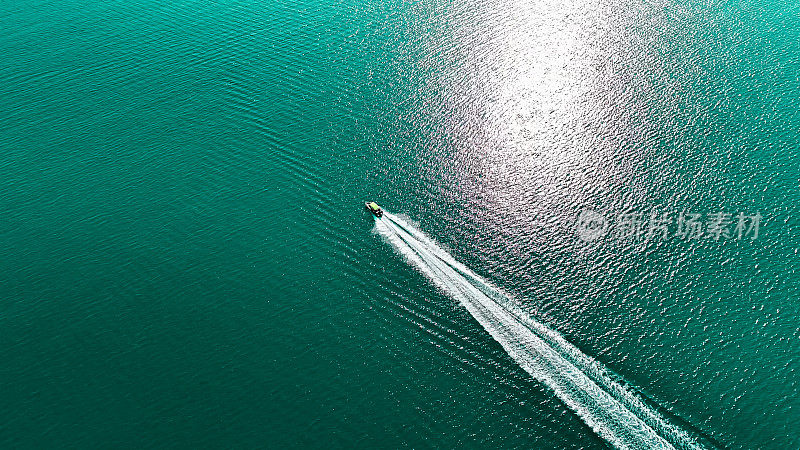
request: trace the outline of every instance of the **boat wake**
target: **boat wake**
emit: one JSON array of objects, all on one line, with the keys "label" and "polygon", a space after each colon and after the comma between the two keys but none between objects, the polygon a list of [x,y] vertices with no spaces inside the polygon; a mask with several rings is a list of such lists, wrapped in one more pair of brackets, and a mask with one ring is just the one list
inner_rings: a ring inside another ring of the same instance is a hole
[{"label": "boat wake", "polygon": [[439,246],[434,240],[400,217],[384,212],[383,218],[375,218],[377,231],[390,242],[397,251],[438,286],[460,302],[522,368],[549,388],[601,437],[617,448],[628,449],[672,448],[685,449],[707,448],[709,444],[671,421],[644,397],[625,383],[615,374],[568,342],[559,334],[520,309],[511,298],[456,260]]}]

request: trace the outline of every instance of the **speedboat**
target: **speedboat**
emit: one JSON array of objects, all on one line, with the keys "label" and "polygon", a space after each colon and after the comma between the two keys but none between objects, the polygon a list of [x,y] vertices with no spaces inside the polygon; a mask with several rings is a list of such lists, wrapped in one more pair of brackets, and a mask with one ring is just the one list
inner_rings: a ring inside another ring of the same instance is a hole
[{"label": "speedboat", "polygon": [[377,217],[382,217],[383,213],[383,212],[379,205],[378,205],[374,202],[366,202],[365,204],[367,209],[374,215]]}]

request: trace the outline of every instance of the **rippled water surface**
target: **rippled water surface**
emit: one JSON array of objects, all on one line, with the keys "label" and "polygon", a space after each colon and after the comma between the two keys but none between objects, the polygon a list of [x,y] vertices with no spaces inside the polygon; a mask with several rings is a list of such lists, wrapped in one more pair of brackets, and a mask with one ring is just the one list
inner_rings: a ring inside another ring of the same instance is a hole
[{"label": "rippled water surface", "polygon": [[[669,421],[721,448],[800,448],[800,314],[798,269],[800,182],[800,6],[791,2],[549,1],[312,1],[19,1],[0,4],[0,209],[0,299],[0,446],[5,447],[453,447],[600,448],[613,443],[545,377],[531,371],[506,335],[491,328],[453,291],[461,279],[445,265],[413,265],[362,206],[373,199],[414,230],[421,230],[480,279],[510,294],[517,314],[548,327],[656,406]],[[587,243],[576,234],[576,218],[588,208],[617,223],[622,214],[670,213],[669,237],[648,239],[613,234]],[[679,239],[674,228],[680,212],[708,216],[721,211],[734,215],[730,238]],[[758,237],[733,233],[738,212],[762,216]]]}]

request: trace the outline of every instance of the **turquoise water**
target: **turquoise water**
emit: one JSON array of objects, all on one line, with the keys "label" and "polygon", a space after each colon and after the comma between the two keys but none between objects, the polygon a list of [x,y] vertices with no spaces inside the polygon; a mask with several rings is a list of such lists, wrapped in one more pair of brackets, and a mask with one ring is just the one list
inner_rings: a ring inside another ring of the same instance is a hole
[{"label": "turquoise water", "polygon": [[[21,1],[0,5],[4,33],[0,34],[0,180],[3,256],[0,260],[1,395],[0,440],[3,447],[456,447],[603,448],[611,441],[546,382],[530,374],[501,336],[492,334],[443,283],[447,268],[432,278],[398,251],[362,208],[371,199],[428,236],[478,276],[507,293],[528,319],[545,325],[653,402],[674,425],[729,448],[799,448],[800,444],[798,259],[800,187],[799,6],[791,3],[477,1],[427,2],[141,2]],[[757,239],[601,239],[586,243],[575,234],[576,217],[587,208],[611,218],[631,212],[759,213],[763,218]]]}]

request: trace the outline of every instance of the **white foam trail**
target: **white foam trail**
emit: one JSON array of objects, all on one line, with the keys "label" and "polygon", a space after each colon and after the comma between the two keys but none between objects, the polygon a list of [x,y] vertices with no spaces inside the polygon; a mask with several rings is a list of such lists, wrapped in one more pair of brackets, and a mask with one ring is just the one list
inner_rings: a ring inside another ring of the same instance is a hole
[{"label": "white foam trail", "polygon": [[453,258],[432,239],[401,218],[385,212],[382,219],[376,219],[376,230],[389,241],[397,251],[437,285],[459,301],[524,370],[551,389],[564,403],[578,414],[597,434],[619,449],[675,448],[686,449],[704,448],[693,436],[668,420],[609,370],[565,340],[560,334],[532,318],[517,306],[512,298],[493,286]]}]

